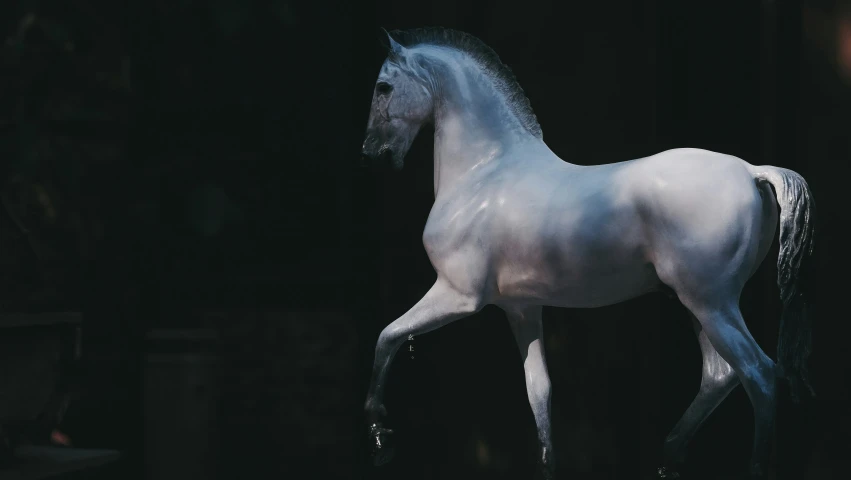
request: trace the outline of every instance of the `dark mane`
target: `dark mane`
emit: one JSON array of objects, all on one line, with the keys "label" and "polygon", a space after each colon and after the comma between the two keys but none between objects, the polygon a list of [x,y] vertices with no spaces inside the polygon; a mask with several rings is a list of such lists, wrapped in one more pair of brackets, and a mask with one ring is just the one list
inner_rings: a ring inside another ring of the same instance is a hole
[{"label": "dark mane", "polygon": [[467,33],[440,27],[429,27],[406,30],[396,30],[389,33],[399,43],[406,47],[413,47],[417,45],[432,45],[452,48],[465,53],[480,65],[484,71],[490,74],[500,92],[504,95],[510,108],[528,131],[537,137],[542,139],[542,130],[532,109],[529,101],[510,68],[502,62],[496,52],[475,36]]}]

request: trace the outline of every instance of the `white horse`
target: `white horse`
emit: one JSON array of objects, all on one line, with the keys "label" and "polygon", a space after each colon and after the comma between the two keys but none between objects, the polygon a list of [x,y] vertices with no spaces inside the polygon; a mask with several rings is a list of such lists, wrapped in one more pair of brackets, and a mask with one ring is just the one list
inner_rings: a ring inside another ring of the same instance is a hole
[{"label": "white horse", "polygon": [[[508,69],[491,49],[469,34],[439,27],[389,33],[389,54],[380,71],[374,93],[362,154],[398,168],[423,123],[434,122],[434,204],[424,229],[423,242],[438,279],[420,302],[380,332],[366,408],[376,465],[388,461],[388,430],[379,422],[386,413],[382,400],[389,364],[409,334],[420,335],[479,311],[489,303],[503,308],[507,315],[523,358],[528,398],[537,424],[542,470],[551,479],[554,471],[550,425],[551,386],[546,367],[541,316],[542,306],[588,308],[609,305],[659,290],[674,294],[691,313],[703,357],[702,385],[696,397],[666,440],[659,478],[675,478],[687,444],[702,423],[739,382],[749,395],[756,419],[750,473],[761,478],[774,428],[777,376],[789,379],[793,395],[808,385],[805,364],[809,351],[809,325],[798,270],[812,252],[814,203],[805,180],[792,170],[771,166],[755,166],[728,155],[695,149],[678,149],[635,160],[597,166],[582,166],[564,162],[548,148],[528,100]],[[743,287],[763,260],[773,242],[780,207],[779,287],[784,306],[777,365],[762,351],[745,326],[738,304]]]}]

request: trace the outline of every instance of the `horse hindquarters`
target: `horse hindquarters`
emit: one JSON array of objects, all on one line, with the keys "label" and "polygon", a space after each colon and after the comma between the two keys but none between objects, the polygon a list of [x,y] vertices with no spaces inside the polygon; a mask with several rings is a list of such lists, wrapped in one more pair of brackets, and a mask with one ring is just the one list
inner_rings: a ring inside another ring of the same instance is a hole
[{"label": "horse hindquarters", "polygon": [[[744,163],[739,160],[713,159],[705,164],[705,175],[680,176],[681,184],[654,191],[654,210],[650,218],[652,231],[651,240],[654,263],[660,280],[674,290],[680,300],[695,317],[708,344],[703,350],[705,369],[708,354],[720,356],[718,364],[728,364],[741,382],[751,401],[755,417],[754,441],[750,468],[752,475],[761,476],[769,452],[773,433],[776,402],[776,368],[773,361],[763,352],[746,327],[738,305],[740,295],[744,285],[762,260],[771,243],[765,238],[773,235],[776,210],[761,193]],[[690,407],[690,413],[697,414],[691,423],[685,418],[685,431],[676,433],[693,434],[699,425],[724,398],[735,382],[725,379],[694,400],[700,405]],[[687,441],[674,440],[673,445],[679,454]]]}]

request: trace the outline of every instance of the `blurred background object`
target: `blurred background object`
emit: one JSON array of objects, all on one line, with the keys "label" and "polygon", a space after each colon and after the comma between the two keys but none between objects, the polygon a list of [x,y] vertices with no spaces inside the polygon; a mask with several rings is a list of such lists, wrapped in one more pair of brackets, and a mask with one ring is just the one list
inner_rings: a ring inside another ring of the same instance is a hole
[{"label": "blurred background object", "polygon": [[844,81],[851,82],[851,3],[847,0],[834,0],[832,1],[814,1],[804,2],[803,10],[805,39],[809,44],[813,46],[824,59],[834,66]]}]

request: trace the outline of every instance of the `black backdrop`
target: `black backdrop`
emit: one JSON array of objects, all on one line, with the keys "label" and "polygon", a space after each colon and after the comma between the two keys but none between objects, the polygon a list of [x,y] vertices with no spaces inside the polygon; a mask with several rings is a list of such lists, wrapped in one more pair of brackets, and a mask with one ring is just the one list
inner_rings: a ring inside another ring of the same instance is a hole
[{"label": "black backdrop", "polygon": [[[400,355],[392,368],[386,403],[399,446],[396,460],[378,470],[369,464],[362,413],[375,341],[382,328],[418,300],[435,279],[419,239],[433,199],[430,132],[420,134],[401,173],[375,173],[356,169],[374,80],[383,59],[378,30],[437,25],[468,31],[495,49],[516,74],[530,99],[549,146],[567,162],[597,164],[640,157],[678,146],[704,148],[797,170],[808,179],[819,207],[819,310],[812,367],[818,399],[797,408],[782,402],[777,442],[778,478],[840,478],[851,424],[842,334],[848,257],[841,232],[846,220],[844,195],[851,141],[851,89],[835,70],[833,53],[821,44],[823,20],[841,10],[831,2],[751,1],[513,2],[435,0],[423,2],[152,1],[142,2],[9,3],[3,19],[10,33],[31,8],[65,28],[78,53],[69,60],[51,46],[56,31],[30,37],[38,47],[3,72],[10,81],[4,138],[23,137],[30,118],[12,107],[21,98],[43,98],[47,90],[83,100],[73,105],[114,111],[111,121],[79,120],[37,132],[113,146],[111,157],[94,148],[56,158],[85,165],[73,198],[103,229],[85,263],[74,265],[59,305],[80,308],[87,314],[91,383],[114,388],[77,408],[78,439],[117,438],[142,461],[141,334],[150,328],[197,327],[188,312],[198,309],[340,311],[350,319],[345,334],[317,331],[314,345],[267,346],[272,356],[293,359],[290,369],[303,373],[308,398],[334,397],[334,411],[297,415],[298,422],[249,411],[282,435],[231,438],[245,447],[235,456],[225,448],[209,461],[225,466],[254,465],[252,476],[278,476],[309,467],[309,478],[532,478],[536,439],[519,357],[502,313],[494,308],[414,340],[415,359]],[[663,438],[693,397],[699,383],[699,351],[683,308],[662,296],[648,296],[619,305],[591,310],[545,309],[548,362],[553,383],[554,439],[559,469],[571,478],[640,478],[654,470]],[[746,395],[738,388],[708,421],[690,447],[689,464],[711,479],[746,469],[753,420]],[[774,250],[741,296],[745,320],[764,351],[774,356],[779,316]],[[306,370],[319,347],[344,350],[354,375],[345,388]],[[120,95],[87,90],[78,78],[85,67],[128,81]],[[319,450],[302,441],[320,417],[333,416],[341,434]],[[293,412],[306,409],[284,382],[272,399]],[[303,331],[315,327],[307,313],[299,323]],[[9,295],[11,308],[31,308]]]}]

